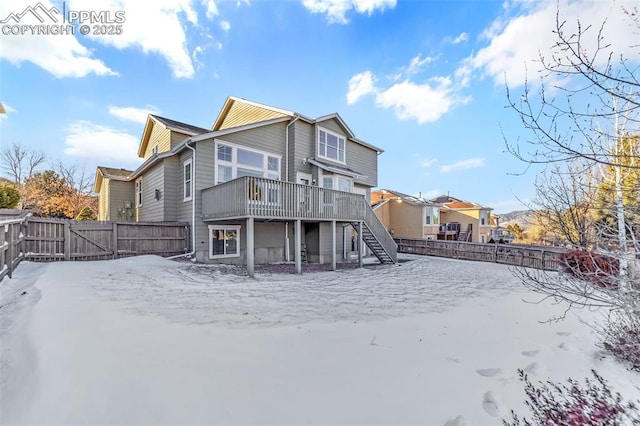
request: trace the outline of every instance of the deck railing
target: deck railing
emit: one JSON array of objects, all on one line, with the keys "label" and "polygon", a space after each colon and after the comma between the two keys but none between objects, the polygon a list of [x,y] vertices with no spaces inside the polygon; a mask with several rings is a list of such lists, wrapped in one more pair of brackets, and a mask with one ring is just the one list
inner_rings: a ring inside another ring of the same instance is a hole
[{"label": "deck railing", "polygon": [[335,220],[348,222],[364,220],[370,209],[364,195],[333,190],[312,186],[255,177],[242,177],[231,181],[202,190],[202,215],[204,220],[249,217],[271,219]]}]

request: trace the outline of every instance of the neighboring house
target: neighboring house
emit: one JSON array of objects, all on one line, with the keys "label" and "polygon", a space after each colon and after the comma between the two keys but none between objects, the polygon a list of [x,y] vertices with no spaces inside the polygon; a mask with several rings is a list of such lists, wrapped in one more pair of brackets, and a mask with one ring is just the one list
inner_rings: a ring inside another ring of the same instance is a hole
[{"label": "neighboring house", "polygon": [[432,239],[453,240],[475,242],[488,242],[491,235],[491,208],[474,203],[463,201],[448,195],[443,195],[430,200],[405,194],[387,189],[382,189],[371,192],[371,201],[373,209],[378,217],[394,237],[400,237],[422,239]]},{"label": "neighboring house", "polygon": [[492,208],[475,203],[458,199],[449,195],[442,195],[428,201],[441,205],[440,216],[440,226],[437,239],[454,239],[460,241],[478,242],[485,243],[489,241],[491,237],[491,214]]},{"label": "neighboring house", "polygon": [[399,237],[419,239],[435,239],[439,228],[440,206],[437,204],[429,202],[421,198],[386,189],[382,189],[371,192],[371,199],[372,207],[378,217],[394,237]]},{"label": "neighboring house", "polygon": [[[295,260],[298,272],[302,261],[336,264],[337,259],[348,260],[355,256],[362,262],[362,242],[382,261],[396,262],[396,244],[368,205],[370,191],[377,183],[377,157],[382,150],[357,138],[337,113],[316,118],[234,97],[228,97],[210,130],[152,115],[148,117],[138,152],[144,163],[134,171],[98,167],[95,191],[100,194],[100,220],[118,220],[123,215],[137,221],[183,221],[192,223],[192,251],[198,261],[245,264],[252,275],[254,264]],[[353,232],[361,229],[356,239]]]}]

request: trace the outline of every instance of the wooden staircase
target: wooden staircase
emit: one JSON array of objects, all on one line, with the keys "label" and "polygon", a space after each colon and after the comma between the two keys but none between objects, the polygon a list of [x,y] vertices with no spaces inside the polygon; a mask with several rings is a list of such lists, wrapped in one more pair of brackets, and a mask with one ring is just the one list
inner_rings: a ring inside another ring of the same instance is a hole
[{"label": "wooden staircase", "polygon": [[[397,245],[394,240],[368,203],[366,202],[364,220],[362,223],[362,238],[368,247],[381,263],[397,263]],[[352,222],[351,224],[358,233],[358,222]]]},{"label": "wooden staircase", "polygon": [[459,232],[458,236],[457,241],[460,241],[471,242],[472,238],[472,224],[468,224],[467,230],[461,231]]}]

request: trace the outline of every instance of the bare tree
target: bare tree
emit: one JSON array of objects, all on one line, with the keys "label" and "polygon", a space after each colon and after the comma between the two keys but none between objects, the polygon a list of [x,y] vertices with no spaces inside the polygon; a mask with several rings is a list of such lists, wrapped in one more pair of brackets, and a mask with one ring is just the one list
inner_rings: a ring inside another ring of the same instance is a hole
[{"label": "bare tree", "polygon": [[[539,61],[542,69],[535,84],[526,82],[522,93],[516,94],[507,87],[508,103],[518,114],[524,127],[534,136],[525,143],[511,143],[505,139],[508,151],[527,164],[545,164],[548,170],[537,182],[536,208],[548,227],[558,232],[577,250],[565,258],[565,268],[560,274],[520,269],[515,271],[525,285],[547,296],[568,302],[570,306],[614,307],[616,320],[608,322],[602,330],[604,340],[615,335],[638,342],[640,335],[640,273],[638,263],[640,256],[636,233],[639,225],[633,221],[638,215],[638,203],[625,194],[629,181],[640,169],[640,66],[640,43],[630,47],[638,52],[631,59],[615,52],[605,39],[606,19],[599,27],[583,26],[578,19],[575,31],[570,29],[558,8],[555,24],[556,41],[550,55],[539,54]],[[625,10],[635,34],[640,30],[637,9]],[[631,349],[633,359],[640,359],[640,342]],[[595,41],[591,49],[587,41],[592,35]],[[620,332],[619,324],[632,324]]]},{"label": "bare tree", "polygon": [[8,146],[3,146],[0,150],[0,167],[9,174],[15,184],[21,185],[44,165],[46,158],[44,152],[29,147],[25,147],[15,142]]},{"label": "bare tree", "polygon": [[93,212],[97,211],[97,199],[92,196],[94,187],[94,175],[86,169],[86,165],[71,164],[71,165],[66,164],[61,161],[58,161],[53,164],[53,170],[63,178],[72,191],[69,201],[74,217],[82,211],[85,207],[89,207]]}]

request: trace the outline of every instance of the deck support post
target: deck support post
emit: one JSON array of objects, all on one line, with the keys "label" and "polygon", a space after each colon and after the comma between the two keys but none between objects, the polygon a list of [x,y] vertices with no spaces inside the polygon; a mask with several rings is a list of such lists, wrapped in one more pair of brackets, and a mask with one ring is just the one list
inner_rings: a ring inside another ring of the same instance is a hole
[{"label": "deck support post", "polygon": [[246,221],[247,232],[246,241],[246,254],[247,272],[250,277],[254,277],[255,255],[254,232],[254,217],[249,217]]},{"label": "deck support post", "polygon": [[332,219],[331,223],[332,243],[331,248],[332,246],[331,262],[332,260],[332,270],[334,271],[337,269],[336,264],[337,261],[336,256],[336,221]]},{"label": "deck support post", "polygon": [[295,269],[296,273],[300,274],[302,273],[301,252],[301,220],[299,219],[295,221],[295,228],[294,232],[295,236]]},{"label": "deck support post", "polygon": [[363,225],[362,221],[359,221],[358,224],[358,267],[361,268],[363,267]]}]

